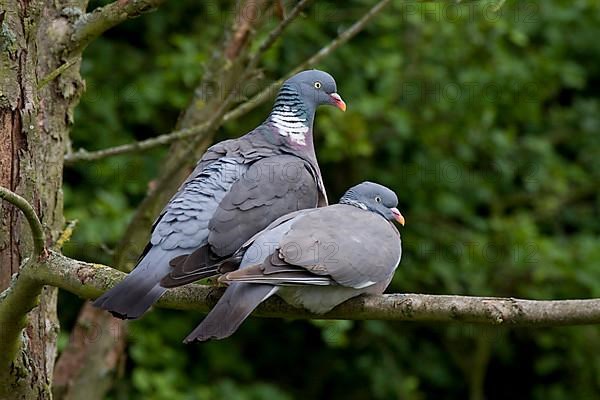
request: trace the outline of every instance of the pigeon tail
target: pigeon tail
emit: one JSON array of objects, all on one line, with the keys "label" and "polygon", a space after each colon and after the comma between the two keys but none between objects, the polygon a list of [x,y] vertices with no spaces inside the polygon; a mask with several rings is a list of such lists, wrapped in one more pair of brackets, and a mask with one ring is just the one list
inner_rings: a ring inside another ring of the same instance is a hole
[{"label": "pigeon tail", "polygon": [[231,283],[216,305],[204,319],[185,339],[183,343],[189,343],[195,341],[205,341],[211,339],[222,339],[228,337],[234,333],[242,323],[252,312],[259,304],[277,292],[278,288],[272,285],[239,283]]},{"label": "pigeon tail", "polygon": [[160,280],[169,272],[169,265],[168,261],[176,255],[171,251],[165,251],[159,248],[153,247],[144,257],[133,271],[121,282],[94,301],[93,305],[108,311],[116,317],[123,319],[136,319],[143,315],[162,295],[167,290],[159,285]]},{"label": "pigeon tail", "polygon": [[213,277],[222,273],[233,271],[238,265],[231,266],[231,262],[227,259],[220,258],[212,253],[209,246],[205,245],[190,254],[185,254],[174,258],[170,260],[169,264],[171,268],[168,274],[161,279],[160,285],[165,288],[171,288],[180,286],[207,278]]},{"label": "pigeon tail", "polygon": [[178,276],[172,272],[168,274],[168,275],[161,279],[160,284],[163,288],[172,288],[181,286],[204,279],[209,278],[216,276],[220,274],[220,265],[214,266],[204,267],[200,270],[194,272],[187,275]]}]

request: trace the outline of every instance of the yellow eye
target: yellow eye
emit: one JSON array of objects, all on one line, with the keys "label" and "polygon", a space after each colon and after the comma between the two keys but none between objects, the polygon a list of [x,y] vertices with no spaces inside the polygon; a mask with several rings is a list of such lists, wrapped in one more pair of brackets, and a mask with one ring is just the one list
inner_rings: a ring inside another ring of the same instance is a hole
[{"label": "yellow eye", "polygon": [[317,89],[320,89],[322,86],[321,82],[317,81],[314,83],[314,87]]}]

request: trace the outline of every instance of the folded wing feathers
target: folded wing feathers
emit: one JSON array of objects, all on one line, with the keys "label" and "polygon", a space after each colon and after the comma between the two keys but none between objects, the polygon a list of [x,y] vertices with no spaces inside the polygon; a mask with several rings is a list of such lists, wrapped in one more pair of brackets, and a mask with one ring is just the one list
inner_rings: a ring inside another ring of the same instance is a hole
[{"label": "folded wing feathers", "polygon": [[271,256],[267,257],[263,263],[251,266],[228,273],[222,276],[219,281],[224,283],[231,282],[264,283],[281,286],[313,285],[322,286],[327,286],[336,284],[329,276],[321,275],[316,275],[300,267],[284,263],[273,264],[270,260],[278,259],[276,251]]},{"label": "folded wing feathers", "polygon": [[252,267],[232,272],[225,275],[218,280],[225,283],[230,282],[259,283],[268,284],[279,286],[289,286],[308,285],[327,286],[332,285],[333,281],[327,277],[321,276],[317,276],[301,271],[289,271],[267,276],[259,272],[251,271]]}]

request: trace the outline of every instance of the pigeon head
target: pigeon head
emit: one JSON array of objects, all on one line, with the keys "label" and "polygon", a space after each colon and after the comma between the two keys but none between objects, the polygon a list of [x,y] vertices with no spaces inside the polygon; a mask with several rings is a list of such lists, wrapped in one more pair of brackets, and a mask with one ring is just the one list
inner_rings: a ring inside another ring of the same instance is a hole
[{"label": "pigeon head", "polygon": [[355,206],[359,208],[377,213],[389,220],[395,220],[403,226],[405,222],[404,218],[397,208],[398,203],[398,199],[395,193],[387,187],[372,182],[366,181],[349,189],[342,197],[339,202],[341,204],[347,204]]},{"label": "pigeon head", "polygon": [[282,88],[289,88],[296,91],[300,96],[308,108],[314,110],[320,105],[332,105],[344,111],[346,110],[346,105],[339,94],[337,94],[337,88],[335,80],[331,75],[323,71],[317,70],[306,70],[295,75],[286,81]]},{"label": "pigeon head", "polygon": [[286,138],[292,146],[304,147],[312,144],[312,129],[316,108],[320,105],[333,105],[343,110],[347,109],[345,103],[336,92],[336,82],[330,74],[317,70],[308,70],[299,73],[284,82],[276,99],[272,110],[267,121],[279,135]]}]

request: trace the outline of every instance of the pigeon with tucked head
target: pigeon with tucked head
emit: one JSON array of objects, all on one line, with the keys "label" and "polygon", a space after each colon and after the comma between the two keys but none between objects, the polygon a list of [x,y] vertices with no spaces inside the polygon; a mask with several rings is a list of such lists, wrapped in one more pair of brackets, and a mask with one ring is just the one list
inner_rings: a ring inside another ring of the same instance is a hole
[{"label": "pigeon with tucked head", "polygon": [[400,235],[392,220],[404,225],[404,218],[397,208],[398,200],[394,192],[384,186],[370,182],[364,182],[346,191],[338,204],[325,207],[298,211],[279,218],[247,242],[230,258],[220,263],[221,270],[231,270],[220,277],[219,281],[228,284],[226,291],[212,310],[193,332],[186,338],[185,342],[221,339],[230,336],[260,303],[276,293],[290,304],[320,314],[324,313],[346,300],[364,293],[381,294],[388,286],[401,259],[401,242]]}]

